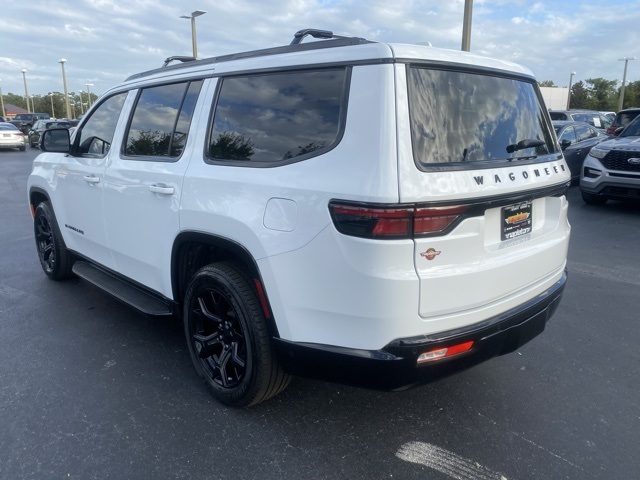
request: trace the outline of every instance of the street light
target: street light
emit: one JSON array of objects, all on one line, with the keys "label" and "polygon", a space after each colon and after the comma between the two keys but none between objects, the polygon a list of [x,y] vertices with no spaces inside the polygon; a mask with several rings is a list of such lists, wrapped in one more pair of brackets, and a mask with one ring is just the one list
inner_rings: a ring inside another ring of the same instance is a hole
[{"label": "street light", "polygon": [[568,92],[567,104],[566,109],[569,110],[570,108],[571,93],[572,81],[573,76],[577,73],[575,72],[571,72],[570,75],[570,79],[569,83]]},{"label": "street light", "polygon": [[88,83],[86,84],[85,84],[87,88],[88,102],[88,108],[90,108],[92,104],[91,98],[90,87],[95,85],[93,84]]},{"label": "street light", "polygon": [[619,100],[618,111],[622,110],[623,108],[623,104],[625,87],[627,70],[627,65],[629,60],[636,60],[636,59],[635,55],[631,57],[624,57],[617,60],[619,61],[623,61],[625,62],[623,78],[620,94]]},{"label": "street light", "polygon": [[54,105],[53,100],[53,93],[49,93],[50,98],[51,102],[52,116],[52,118],[56,118],[55,115]]},{"label": "street light", "polygon": [[26,69],[22,69],[23,81],[24,82],[25,96],[26,100],[27,108],[28,113],[31,113],[31,111],[29,103],[29,97],[27,87],[26,78],[26,74],[27,70]]},{"label": "street light", "polygon": [[470,50],[470,37],[471,33],[472,13],[472,8],[473,0],[465,0],[464,13],[463,25],[462,44],[461,50],[469,52]]},{"label": "street light", "polygon": [[2,117],[6,119],[6,114],[3,97],[2,94],[1,85],[0,88],[0,100],[2,111]]},{"label": "street light", "polygon": [[71,113],[70,103],[69,101],[67,87],[65,71],[64,63],[65,64],[67,60],[63,58],[58,62],[61,64],[62,70],[63,85],[65,98],[66,110],[67,118],[71,119],[72,118]]},{"label": "street light", "polygon": [[205,11],[197,10],[188,15],[183,15],[178,18],[191,19],[192,40],[193,58],[197,60],[197,48],[196,33],[195,18],[204,14],[208,12]]},{"label": "street light", "polygon": [[80,101],[81,115],[84,115],[83,104],[82,91],[80,88],[79,93]]}]

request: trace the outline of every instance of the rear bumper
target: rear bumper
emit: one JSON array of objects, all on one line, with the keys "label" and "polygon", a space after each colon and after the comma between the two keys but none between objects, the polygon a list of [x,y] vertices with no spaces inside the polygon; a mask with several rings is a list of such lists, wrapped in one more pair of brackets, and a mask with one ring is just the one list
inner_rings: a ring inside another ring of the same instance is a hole
[{"label": "rear bumper", "polygon": [[[288,373],[325,380],[387,390],[398,390],[429,381],[472,367],[493,357],[512,352],[541,333],[560,302],[566,282],[566,271],[561,279],[546,291],[519,307],[471,326],[432,335],[398,339],[390,343],[380,350],[358,350],[319,344],[297,343],[275,338],[275,348],[281,364]],[[417,358],[421,353],[461,343],[473,340],[474,344],[470,351],[444,359],[417,365]]]}]

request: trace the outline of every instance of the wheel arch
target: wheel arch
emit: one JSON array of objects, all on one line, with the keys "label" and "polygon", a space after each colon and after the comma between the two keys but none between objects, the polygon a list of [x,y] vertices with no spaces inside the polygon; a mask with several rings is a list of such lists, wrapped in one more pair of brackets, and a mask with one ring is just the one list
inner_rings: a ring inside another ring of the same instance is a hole
[{"label": "wheel arch", "polygon": [[50,197],[47,192],[43,189],[39,187],[30,187],[29,194],[29,202],[31,210],[32,216],[33,216],[35,209],[37,205],[44,201],[51,203]]},{"label": "wheel arch", "polygon": [[271,337],[279,338],[279,333],[260,271],[256,261],[248,250],[242,245],[227,238],[200,232],[182,232],[175,239],[172,250],[171,267],[171,274],[172,292],[174,300],[181,306],[190,280],[197,271],[204,266],[221,261],[231,261],[241,266],[253,280],[259,298]]}]

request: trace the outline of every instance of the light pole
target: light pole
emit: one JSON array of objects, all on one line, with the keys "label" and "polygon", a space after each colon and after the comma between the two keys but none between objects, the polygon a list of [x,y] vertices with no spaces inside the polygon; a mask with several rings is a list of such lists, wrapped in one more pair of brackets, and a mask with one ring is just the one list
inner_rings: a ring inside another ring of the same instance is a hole
[{"label": "light pole", "polygon": [[2,94],[1,85],[0,88],[0,100],[2,111],[2,116],[6,121],[6,114],[3,97]]},{"label": "light pole", "polygon": [[25,96],[26,100],[27,108],[28,113],[31,113],[31,111],[29,103],[29,97],[27,87],[26,78],[26,74],[27,70],[26,69],[22,69],[23,80],[25,92]]},{"label": "light pole", "polygon": [[81,115],[84,115],[83,105],[82,90],[79,90],[80,104],[81,111]]},{"label": "light pole", "polygon": [[69,101],[67,87],[65,71],[64,63],[65,64],[67,60],[63,58],[58,62],[61,64],[62,70],[63,85],[64,91],[67,118],[71,119],[72,118],[71,113],[70,103]]},{"label": "light pole", "polygon": [[472,13],[472,8],[473,0],[465,0],[463,25],[462,44],[461,50],[469,52],[470,50],[470,37],[471,33]]},{"label": "light pole", "polygon": [[623,78],[620,94],[619,100],[618,111],[622,110],[623,108],[623,104],[625,87],[627,70],[627,65],[629,60],[636,60],[636,59],[635,55],[631,57],[624,57],[617,60],[619,61],[623,61],[625,62]]},{"label": "light pole", "polygon": [[183,15],[178,18],[191,19],[192,40],[193,58],[197,60],[197,48],[196,33],[195,18],[204,14],[208,12],[205,11],[197,10],[188,15]]},{"label": "light pole", "polygon": [[52,116],[52,118],[56,118],[55,115],[54,105],[53,100],[53,93],[49,93],[50,98],[51,102]]},{"label": "light pole", "polygon": [[88,102],[88,108],[90,108],[92,104],[90,89],[91,86],[95,86],[92,84],[88,83],[86,84],[85,84],[87,88]]},{"label": "light pole", "polygon": [[577,73],[575,72],[571,72],[570,74],[570,78],[568,90],[567,104],[566,109],[569,110],[570,108],[571,93],[572,81],[573,76]]}]

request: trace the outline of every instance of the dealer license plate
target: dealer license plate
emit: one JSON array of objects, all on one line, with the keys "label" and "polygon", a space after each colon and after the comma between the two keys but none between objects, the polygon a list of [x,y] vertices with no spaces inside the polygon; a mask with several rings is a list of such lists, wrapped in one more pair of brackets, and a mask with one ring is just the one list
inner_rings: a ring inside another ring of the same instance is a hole
[{"label": "dealer license plate", "polygon": [[509,240],[531,233],[532,229],[532,201],[527,201],[508,206],[502,208],[501,213],[501,240]]}]

